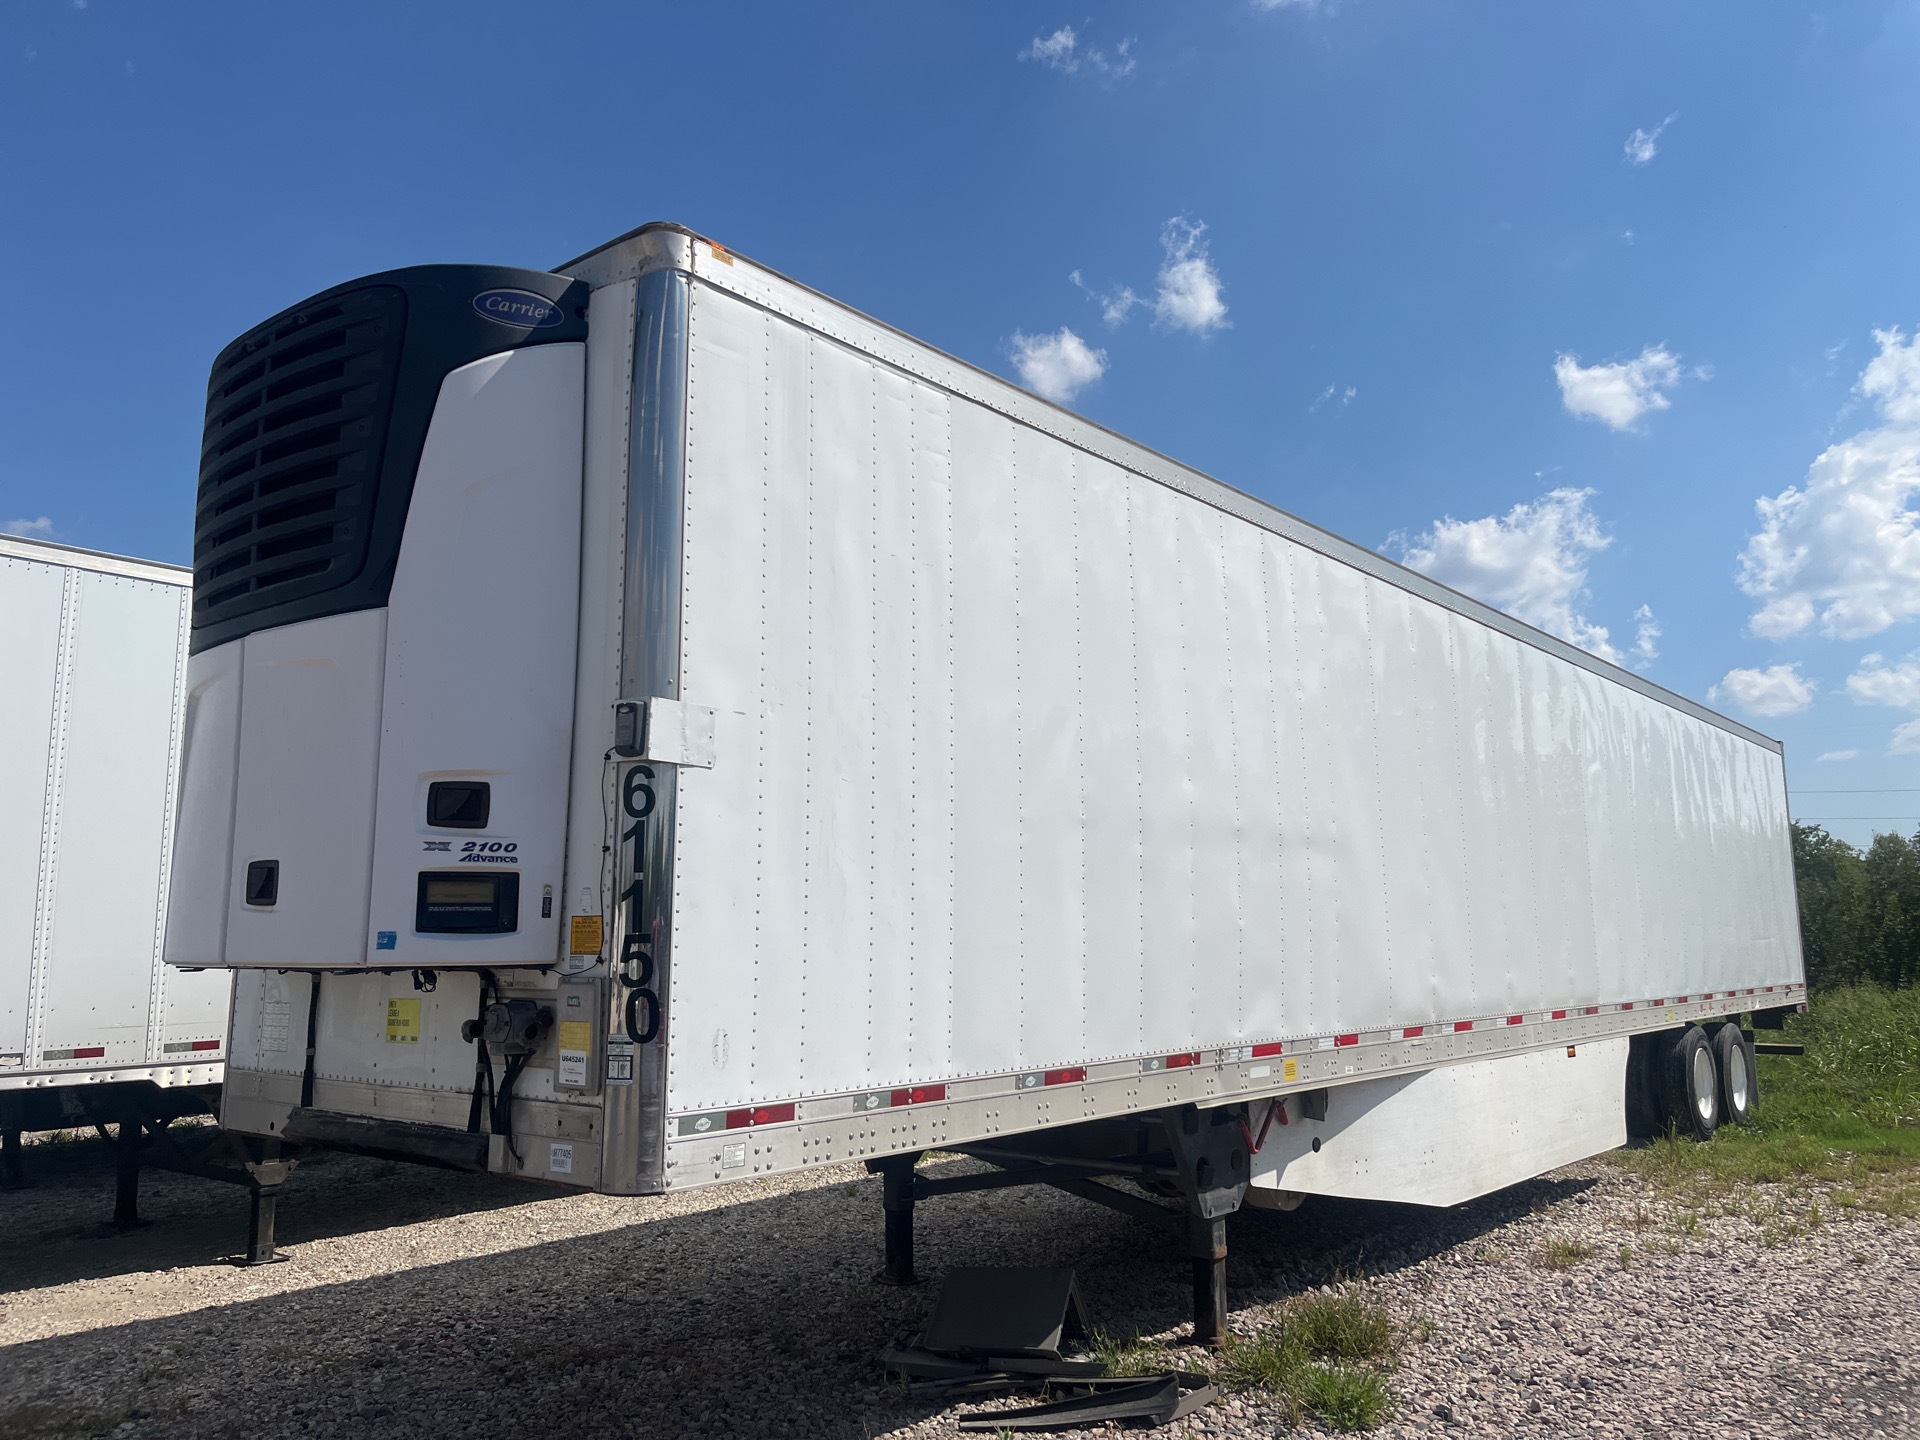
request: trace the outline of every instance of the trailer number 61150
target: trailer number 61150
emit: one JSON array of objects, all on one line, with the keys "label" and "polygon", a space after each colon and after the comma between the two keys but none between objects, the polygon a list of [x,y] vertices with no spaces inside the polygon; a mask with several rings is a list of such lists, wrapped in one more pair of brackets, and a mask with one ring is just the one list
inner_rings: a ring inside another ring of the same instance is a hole
[{"label": "trailer number 61150", "polygon": [[622,782],[622,813],[629,822],[620,839],[629,849],[631,880],[619,899],[625,908],[620,977],[627,990],[623,1017],[627,1036],[637,1046],[655,1041],[661,1028],[661,1006],[654,984],[655,964],[646,889],[647,828],[656,804],[656,794],[650,782],[656,777],[650,767],[640,764],[627,771]]}]

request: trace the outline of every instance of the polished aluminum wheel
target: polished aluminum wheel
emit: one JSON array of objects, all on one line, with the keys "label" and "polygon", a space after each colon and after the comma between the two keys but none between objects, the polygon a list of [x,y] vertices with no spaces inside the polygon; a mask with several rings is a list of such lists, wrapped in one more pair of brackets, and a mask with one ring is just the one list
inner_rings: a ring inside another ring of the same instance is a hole
[{"label": "polished aluminum wheel", "polygon": [[1724,1084],[1732,1117],[1744,1117],[1748,1110],[1751,1102],[1751,1090],[1745,1049],[1743,1045],[1736,1044],[1729,1047],[1722,1063],[1725,1068]]},{"label": "polished aluminum wheel", "polygon": [[1715,1067],[1711,1051],[1704,1045],[1695,1050],[1691,1066],[1692,1100],[1703,1125],[1711,1125],[1716,1118],[1717,1104]]}]

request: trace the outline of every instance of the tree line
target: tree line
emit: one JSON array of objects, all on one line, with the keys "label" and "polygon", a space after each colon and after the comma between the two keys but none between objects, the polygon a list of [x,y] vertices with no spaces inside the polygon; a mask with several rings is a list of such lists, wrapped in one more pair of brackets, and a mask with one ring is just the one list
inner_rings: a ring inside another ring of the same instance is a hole
[{"label": "tree line", "polygon": [[1865,851],[1834,837],[1818,824],[1792,824],[1792,846],[1807,975],[1810,986],[1824,988],[1861,983],[1895,986],[1920,983],[1920,831],[1910,838],[1894,833],[1879,834]]}]

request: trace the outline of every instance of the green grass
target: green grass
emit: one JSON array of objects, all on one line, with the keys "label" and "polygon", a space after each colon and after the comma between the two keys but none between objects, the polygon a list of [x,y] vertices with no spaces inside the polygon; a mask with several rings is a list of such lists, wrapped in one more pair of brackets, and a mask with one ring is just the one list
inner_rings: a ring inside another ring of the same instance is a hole
[{"label": "green grass", "polygon": [[1315,1413],[1333,1430],[1357,1431],[1375,1428],[1391,1410],[1391,1399],[1382,1376],[1374,1370],[1343,1366],[1308,1365],[1302,1374],[1302,1394],[1306,1407]]},{"label": "green grass", "polygon": [[1091,1357],[1105,1363],[1107,1375],[1125,1377],[1163,1374],[1170,1367],[1163,1347],[1149,1341],[1143,1340],[1136,1331],[1130,1340],[1122,1341],[1104,1331],[1096,1331],[1092,1340]]},{"label": "green grass", "polygon": [[1278,1325],[1251,1338],[1235,1338],[1224,1348],[1218,1368],[1219,1378],[1236,1387],[1264,1390],[1279,1401],[1291,1424],[1310,1412],[1329,1428],[1345,1431],[1371,1429],[1389,1415],[1392,1402],[1382,1373],[1395,1362],[1402,1337],[1391,1317],[1379,1306],[1351,1292],[1302,1296],[1284,1309]]},{"label": "green grass", "polygon": [[1808,1178],[1849,1185],[1856,1206],[1895,1216],[1912,1215],[1920,1205],[1920,1190],[1907,1181],[1920,1166],[1920,987],[1890,990],[1862,986],[1815,995],[1808,1015],[1791,1017],[1782,1038],[1806,1044],[1804,1057],[1761,1056],[1757,1059],[1759,1094],[1753,1122],[1745,1127],[1725,1126],[1709,1145],[1669,1136],[1620,1157],[1623,1164],[1671,1189],[1699,1194],[1724,1192],[1736,1186]]},{"label": "green grass", "polygon": [[1582,1262],[1593,1258],[1598,1252],[1594,1246],[1583,1241],[1561,1237],[1546,1240],[1536,1257],[1536,1262],[1541,1268],[1557,1271],[1570,1270]]},{"label": "green grass", "polygon": [[1382,1307],[1350,1295],[1316,1293],[1299,1298],[1288,1308],[1287,1325],[1308,1353],[1318,1358],[1344,1360],[1389,1360],[1397,1349],[1397,1330],[1390,1316]]}]

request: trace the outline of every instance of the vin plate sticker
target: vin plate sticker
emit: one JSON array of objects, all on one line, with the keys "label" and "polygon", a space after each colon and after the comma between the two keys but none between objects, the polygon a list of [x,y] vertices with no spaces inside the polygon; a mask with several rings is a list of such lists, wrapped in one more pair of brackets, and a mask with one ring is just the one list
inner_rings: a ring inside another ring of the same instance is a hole
[{"label": "vin plate sticker", "polygon": [[633,1043],[625,1038],[609,1038],[607,1042],[607,1058],[606,1079],[609,1084],[630,1084],[633,1080]]}]

